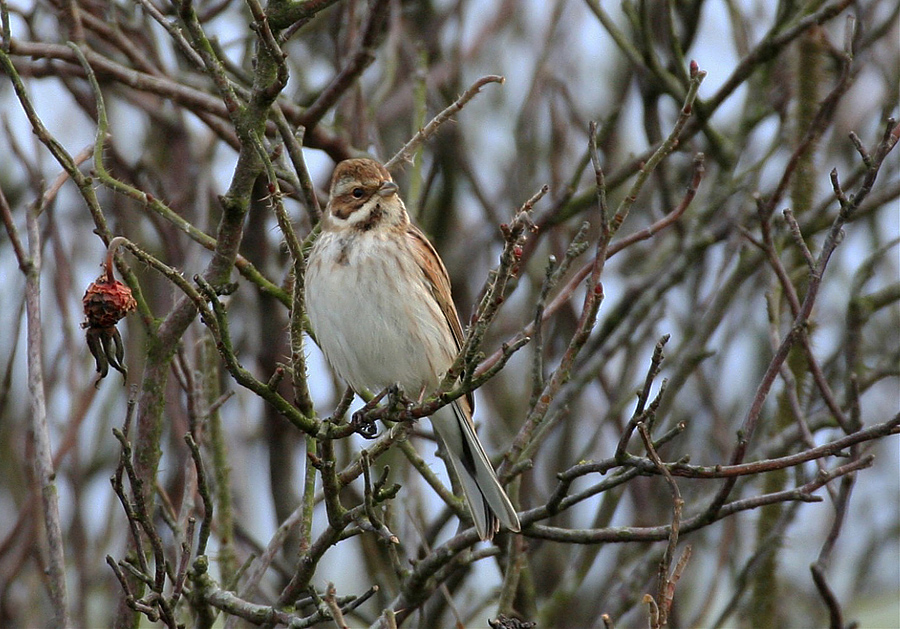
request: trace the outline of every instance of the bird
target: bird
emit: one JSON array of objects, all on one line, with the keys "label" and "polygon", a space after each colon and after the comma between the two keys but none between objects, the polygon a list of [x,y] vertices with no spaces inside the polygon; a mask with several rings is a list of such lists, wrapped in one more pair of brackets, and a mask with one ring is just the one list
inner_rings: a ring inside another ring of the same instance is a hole
[{"label": "bird", "polygon": [[[382,390],[398,384],[404,391],[422,394],[436,390],[455,359],[463,341],[463,332],[452,297],[449,275],[438,253],[423,232],[411,222],[396,185],[385,166],[369,158],[352,158],[337,163],[331,179],[329,200],[321,218],[321,231],[308,255],[304,289],[306,309],[315,339],[333,370],[357,393]],[[480,539],[489,542],[502,526],[515,533],[522,530],[517,512],[501,485],[479,439],[473,421],[474,399],[470,392],[438,410],[430,417],[437,438],[443,445],[449,465],[458,478]]]}]

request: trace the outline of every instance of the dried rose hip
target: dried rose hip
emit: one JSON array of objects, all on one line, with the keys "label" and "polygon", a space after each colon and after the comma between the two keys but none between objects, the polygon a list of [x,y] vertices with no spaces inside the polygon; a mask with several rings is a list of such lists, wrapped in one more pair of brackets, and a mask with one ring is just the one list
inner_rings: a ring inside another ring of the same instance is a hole
[{"label": "dried rose hip", "polygon": [[91,328],[108,328],[112,327],[130,312],[136,309],[136,302],[129,287],[105,274],[88,286],[83,299],[84,310],[87,320],[84,327]]},{"label": "dried rose hip", "polygon": [[106,376],[110,365],[127,377],[127,369],[124,364],[124,348],[120,334],[115,325],[130,312],[135,310],[137,305],[129,287],[115,279],[112,272],[112,254],[115,248],[111,246],[103,274],[88,287],[83,298],[84,311],[87,319],[81,326],[87,330],[86,335],[88,346],[96,362],[96,370],[100,375],[100,380]]}]

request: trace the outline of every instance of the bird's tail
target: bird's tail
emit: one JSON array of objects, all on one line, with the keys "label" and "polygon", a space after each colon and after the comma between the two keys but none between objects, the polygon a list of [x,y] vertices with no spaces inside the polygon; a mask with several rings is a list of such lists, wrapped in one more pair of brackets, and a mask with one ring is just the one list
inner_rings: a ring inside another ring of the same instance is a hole
[{"label": "bird's tail", "polygon": [[459,480],[474,520],[476,530],[481,540],[490,540],[499,529],[500,524],[511,531],[518,532],[521,528],[516,511],[500,484],[475,431],[470,413],[463,406],[466,402],[458,400],[436,412],[432,419],[435,431],[443,443],[451,465]]}]

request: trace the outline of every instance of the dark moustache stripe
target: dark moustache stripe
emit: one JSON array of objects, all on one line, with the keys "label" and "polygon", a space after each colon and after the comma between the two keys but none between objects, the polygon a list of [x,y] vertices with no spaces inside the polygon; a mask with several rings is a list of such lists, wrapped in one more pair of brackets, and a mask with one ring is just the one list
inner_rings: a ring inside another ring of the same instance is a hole
[{"label": "dark moustache stripe", "polygon": [[372,210],[369,215],[365,220],[358,224],[358,229],[361,231],[368,231],[375,227],[381,220],[384,214],[381,204],[379,202]]},{"label": "dark moustache stripe", "polygon": [[356,199],[349,194],[348,193],[342,201],[337,209],[333,209],[333,214],[338,218],[345,220],[352,214],[356,212],[362,208],[369,199]]}]

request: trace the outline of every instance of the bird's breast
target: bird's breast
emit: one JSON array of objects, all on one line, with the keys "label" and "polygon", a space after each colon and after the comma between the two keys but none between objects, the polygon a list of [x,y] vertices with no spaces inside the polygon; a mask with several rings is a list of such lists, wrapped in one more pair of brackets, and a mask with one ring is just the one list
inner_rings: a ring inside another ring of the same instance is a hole
[{"label": "bird's breast", "polygon": [[405,246],[402,238],[392,238],[373,230],[354,234],[322,234],[311,252],[306,279],[306,302],[309,317],[320,347],[336,372],[356,390],[368,389],[375,392],[398,382],[409,396],[416,396],[422,388],[433,389],[455,358],[456,349],[450,328],[409,248]]}]

